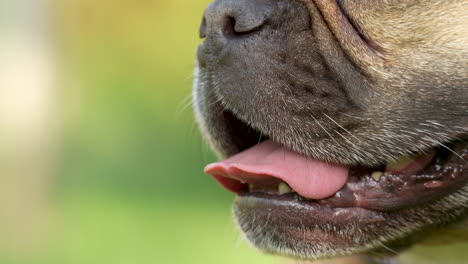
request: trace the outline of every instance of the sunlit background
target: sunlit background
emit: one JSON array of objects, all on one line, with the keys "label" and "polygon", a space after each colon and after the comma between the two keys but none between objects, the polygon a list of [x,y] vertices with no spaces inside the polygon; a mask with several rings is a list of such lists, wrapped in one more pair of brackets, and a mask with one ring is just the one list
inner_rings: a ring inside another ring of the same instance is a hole
[{"label": "sunlit background", "polygon": [[202,141],[193,119],[190,98],[196,47],[199,43],[198,28],[203,11],[210,0],[98,0],[58,0],[49,2],[38,0],[0,0],[0,140],[2,147],[0,151],[0,264],[76,263],[191,263],[275,263],[275,259],[265,257],[250,248],[239,233],[231,220],[230,204],[233,197],[218,187],[216,182],[202,173],[204,165],[214,160],[214,156]]},{"label": "sunlit background", "polygon": [[[190,97],[196,48],[199,43],[198,28],[203,11],[209,0],[0,0],[0,264],[109,263],[115,264],[152,263],[176,264],[287,263],[280,259],[263,255],[251,248],[237,230],[231,218],[230,206],[233,196],[220,188],[214,180],[202,173],[203,166],[216,159],[202,140],[193,119]],[[429,252],[423,263],[437,263]],[[450,251],[441,258],[449,260]]]}]

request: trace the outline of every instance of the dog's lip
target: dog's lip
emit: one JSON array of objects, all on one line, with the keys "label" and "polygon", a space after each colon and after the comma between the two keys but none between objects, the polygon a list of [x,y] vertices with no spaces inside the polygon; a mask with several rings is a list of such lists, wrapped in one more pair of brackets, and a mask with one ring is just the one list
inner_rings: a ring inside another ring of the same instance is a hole
[{"label": "dog's lip", "polygon": [[[359,166],[351,167],[348,180],[342,188],[329,197],[323,197],[313,200],[304,198],[304,202],[318,203],[335,208],[362,208],[379,211],[395,211],[410,207],[423,206],[454,192],[466,184],[468,177],[468,144],[458,139],[457,150],[448,149],[447,145],[437,150],[441,153],[445,152],[446,156],[451,155],[445,163],[445,157],[436,156],[431,164],[425,163],[425,167],[416,172],[396,173],[387,172],[376,182],[372,176],[374,169]],[[237,152],[232,153],[227,156],[232,156],[249,148],[265,139],[269,139],[269,134],[260,132],[256,135],[253,135],[254,139],[244,138],[246,131],[259,131],[235,114],[223,107],[225,116],[233,124],[230,129],[225,135],[229,138],[236,139],[231,143],[240,143],[251,142],[238,148]],[[242,179],[235,179],[222,180],[226,175],[215,177],[224,187],[236,193],[244,191],[249,188],[248,184],[241,183]],[[463,135],[459,135],[455,138],[461,139],[468,138]],[[281,144],[279,140],[274,139],[277,143]],[[277,193],[279,188],[275,188]]]},{"label": "dog's lip", "polygon": [[[315,197],[303,198],[305,202],[322,204],[335,208],[362,208],[380,211],[394,211],[410,207],[424,206],[426,204],[441,198],[459,189],[465,184],[468,177],[468,144],[460,140],[457,145],[457,152],[445,146],[438,151],[447,156],[451,153],[449,161],[445,162],[444,157],[436,156],[431,163],[427,161],[419,162],[425,166],[416,169],[412,168],[398,172],[387,171],[378,181],[374,180],[373,174],[374,169],[360,166],[350,167],[348,179],[342,188],[322,197]],[[245,132],[259,131],[228,110],[224,110],[224,117],[232,123],[229,131],[226,131],[225,136],[234,140],[232,143],[244,143],[242,147],[238,144],[238,151],[229,155],[231,157],[269,138],[268,134],[259,132],[254,136],[253,141]],[[231,171],[229,162],[221,166],[207,166],[208,171],[225,188],[236,193],[249,189],[248,179],[238,178],[234,175],[229,175]],[[433,157],[430,153],[435,150],[425,150],[426,155],[421,154],[420,158],[426,156]],[[280,193],[278,181],[276,181],[276,193]],[[245,173],[254,175],[256,171],[242,171]],[[277,180],[282,178],[277,175],[269,174]],[[463,135],[455,138],[465,138]],[[247,146],[244,142],[250,142]]]},{"label": "dog's lip", "polygon": [[396,211],[408,208],[421,207],[436,201],[455,192],[464,186],[468,180],[468,144],[460,142],[454,146],[458,151],[451,150],[453,153],[444,161],[440,154],[431,163],[418,173],[408,176],[404,176],[397,174],[389,173],[381,177],[379,181],[375,181],[367,174],[360,174],[359,171],[352,171],[353,174],[343,188],[332,197],[317,202],[334,207],[358,207],[378,211]]},{"label": "dog's lip", "polygon": [[[269,219],[269,224],[275,227],[276,232],[289,235],[282,236],[284,240],[295,240],[310,244],[316,244],[331,243],[336,247],[346,248],[358,243],[358,245],[354,245],[362,248],[365,241],[355,241],[356,237],[345,236],[341,236],[337,233],[318,228],[318,226],[337,226],[376,225],[385,224],[387,213],[360,208],[334,208],[317,203],[304,203],[301,197],[294,193],[283,195],[279,197],[275,195],[264,193],[259,193],[255,195],[245,192],[241,192],[236,198],[234,202],[234,212],[236,216],[245,218],[248,215],[255,215],[257,221],[264,218]],[[313,231],[322,231],[311,235],[306,235],[306,230]],[[295,230],[301,230],[300,234],[295,234]],[[249,239],[256,239],[254,236]]]},{"label": "dog's lip", "polygon": [[[416,172],[399,174],[388,172],[377,181],[372,178],[373,169],[365,167],[355,167],[360,169],[365,168],[367,172],[351,167],[349,178],[343,187],[330,197],[316,200],[305,199],[301,202],[319,204],[334,208],[361,208],[385,212],[396,211],[411,207],[423,207],[435,201],[453,193],[465,186],[468,179],[468,144],[462,140],[458,140],[456,146],[457,150],[449,149],[446,144],[442,144],[438,151],[449,156],[448,161],[443,157],[436,156],[432,163]],[[216,114],[218,118],[222,118],[226,122],[224,134],[225,140],[223,146],[229,149],[221,149],[229,157],[241,152],[266,139],[271,139],[282,145],[283,143],[274,136],[262,131],[253,124],[245,121],[245,117],[240,116],[223,104],[223,115]],[[232,185],[230,189],[237,193],[244,191],[249,188],[248,184],[232,181]],[[453,135],[457,139],[465,139],[468,135]],[[280,193],[279,184],[275,192]],[[249,195],[256,195],[254,192]]]},{"label": "dog's lip", "polygon": [[[437,151],[441,153],[445,152],[451,154],[446,163],[443,157],[436,156],[431,164],[425,163],[425,167],[414,171],[395,173],[387,172],[377,182],[372,176],[374,169],[359,166],[350,168],[348,179],[342,188],[337,190],[328,197],[313,198],[305,199],[305,202],[318,203],[335,208],[362,208],[380,211],[395,211],[410,207],[418,207],[434,201],[454,192],[463,186],[468,178],[468,144],[460,140],[456,146],[457,150],[448,149],[445,145]],[[230,117],[232,122],[239,124],[230,128],[225,135],[240,142],[256,140],[242,139],[246,131],[259,131],[240,119],[238,115],[232,114],[229,110],[225,110],[225,118]],[[224,174],[219,177],[215,177],[224,187],[236,193],[244,191],[249,188],[248,184],[242,183],[243,179],[236,179],[226,178]],[[269,138],[269,134],[258,132],[256,141],[239,149],[237,153],[231,153],[229,157],[247,149],[260,142],[263,137],[264,140]],[[460,135],[455,138],[466,138]],[[229,174],[225,169],[219,169]],[[277,176],[271,175],[276,178],[282,178]],[[275,140],[278,144],[282,143]]]},{"label": "dog's lip", "polygon": [[[331,208],[361,208],[378,211],[395,211],[407,208],[422,206],[452,193],[465,184],[468,178],[467,168],[468,152],[468,145],[462,142],[453,146],[458,150],[453,152],[446,161],[441,153],[430,162],[425,162],[426,166],[414,174],[405,173],[405,169],[401,172],[387,172],[377,180],[372,177],[373,169],[362,167],[351,168],[348,179],[342,188],[329,197],[323,197],[319,199],[312,199],[299,196],[290,203],[300,203],[304,205],[324,205]],[[249,192],[246,184],[240,182],[240,180],[249,183],[249,177],[238,179],[235,174],[232,178],[226,178],[226,175],[215,175],[216,179],[227,189],[244,196],[263,196],[266,189],[271,187],[253,189]],[[269,199],[282,199],[277,187],[270,194]],[[274,184],[270,184],[274,188],[279,185],[277,180]],[[269,176],[272,182],[274,176]],[[276,191],[277,195],[270,195]],[[411,168],[406,172],[412,172]],[[263,184],[261,180],[258,184]]]}]

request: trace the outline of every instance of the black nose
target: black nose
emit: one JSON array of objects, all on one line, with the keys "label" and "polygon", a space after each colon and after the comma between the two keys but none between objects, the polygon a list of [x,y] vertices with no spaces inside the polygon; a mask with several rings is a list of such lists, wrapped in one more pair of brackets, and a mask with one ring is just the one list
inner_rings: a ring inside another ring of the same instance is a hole
[{"label": "black nose", "polygon": [[209,37],[210,35],[215,34],[220,37],[228,38],[232,38],[237,36],[249,34],[260,30],[268,19],[272,12],[273,7],[272,0],[218,0],[209,5],[204,14],[202,24],[200,28],[200,37],[203,38]]}]

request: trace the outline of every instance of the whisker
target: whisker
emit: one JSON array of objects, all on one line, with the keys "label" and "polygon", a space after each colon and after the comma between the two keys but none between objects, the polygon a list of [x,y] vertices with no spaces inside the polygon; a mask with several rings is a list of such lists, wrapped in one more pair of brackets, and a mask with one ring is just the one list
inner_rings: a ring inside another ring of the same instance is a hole
[{"label": "whisker", "polygon": [[381,242],[379,240],[378,244],[385,249],[390,252],[397,255],[398,254],[399,254],[398,252],[390,248]]},{"label": "whisker", "polygon": [[438,143],[438,145],[446,149],[457,156],[459,158],[465,162],[466,163],[468,163],[468,161],[464,159],[464,158],[454,151],[444,144],[442,143]]},{"label": "whisker", "polygon": [[362,141],[358,138],[348,130],[342,126],[332,118],[325,113],[323,113],[324,115],[334,123],[337,125],[346,132],[354,138],[360,142]]},{"label": "whisker", "polygon": [[181,100],[176,108],[176,115],[179,115],[189,108],[193,104],[192,99],[192,94],[188,94]]},{"label": "whisker", "polygon": [[315,121],[328,136],[339,145],[342,145],[340,144],[339,144],[337,140],[327,131],[329,130],[326,130],[326,128],[322,126],[322,124],[313,116],[311,116]]}]

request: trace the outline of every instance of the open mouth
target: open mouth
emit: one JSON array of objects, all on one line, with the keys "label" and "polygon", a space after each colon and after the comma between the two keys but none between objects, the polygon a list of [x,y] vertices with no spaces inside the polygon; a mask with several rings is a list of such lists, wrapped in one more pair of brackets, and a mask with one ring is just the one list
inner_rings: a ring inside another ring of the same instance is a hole
[{"label": "open mouth", "polygon": [[211,175],[226,189],[237,194],[241,198],[260,199],[265,203],[274,201],[277,206],[279,201],[289,205],[298,205],[317,209],[364,209],[370,211],[391,212],[407,208],[423,206],[455,192],[464,185],[468,177],[467,171],[468,163],[468,144],[461,140],[456,140],[413,155],[401,156],[378,167],[352,166],[345,166],[331,163],[303,156],[288,149],[258,132],[253,133],[254,129],[226,111],[225,115],[230,119],[235,136],[240,139],[244,138],[243,142],[250,142],[250,145],[241,146],[244,150],[224,160],[207,166],[204,171]]}]

